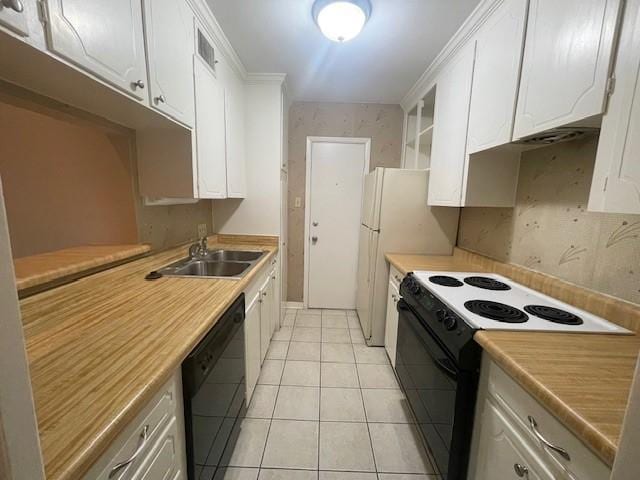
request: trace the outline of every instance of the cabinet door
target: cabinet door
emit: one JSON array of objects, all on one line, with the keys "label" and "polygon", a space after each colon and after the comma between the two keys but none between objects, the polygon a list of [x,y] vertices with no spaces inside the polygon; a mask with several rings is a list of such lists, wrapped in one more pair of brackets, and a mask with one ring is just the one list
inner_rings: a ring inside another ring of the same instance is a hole
[{"label": "cabinet door", "polygon": [[477,40],[469,120],[469,128],[467,150],[472,153],[511,142],[522,54],[528,0],[506,0],[491,16],[478,33]]},{"label": "cabinet door", "polygon": [[514,135],[517,139],[601,114],[604,110],[620,4],[620,0],[530,0],[530,5]]},{"label": "cabinet door", "polygon": [[27,5],[27,3],[33,4],[33,8],[35,8],[35,2],[32,0],[13,0],[13,3],[9,3],[6,5],[0,1],[0,25],[5,27],[18,34],[25,37],[29,35],[27,15],[32,7],[32,5]]},{"label": "cabinet door", "polygon": [[208,67],[198,57],[194,57],[194,70],[196,103],[196,143],[198,187],[198,198],[222,199],[227,197],[226,178],[225,112],[225,91]]},{"label": "cabinet door", "polygon": [[260,353],[261,348],[260,343],[260,304],[256,296],[250,304],[246,311],[245,326],[245,360],[246,364],[245,368],[246,372],[246,405],[250,403],[260,372]]},{"label": "cabinet door", "polygon": [[388,288],[387,309],[386,314],[385,337],[385,348],[390,359],[392,366],[395,368],[396,356],[398,321],[398,312],[396,307],[399,299],[399,292],[392,279],[390,280]]},{"label": "cabinet door", "polygon": [[184,0],[144,0],[144,17],[148,62],[151,105],[164,113],[189,126],[194,125],[194,87],[193,78],[194,24],[193,14]]},{"label": "cabinet door", "polygon": [[431,168],[429,179],[428,204],[444,206],[460,206],[463,180],[466,162],[466,144],[475,48],[475,42],[464,48],[451,62],[437,79],[432,147],[431,154]]},{"label": "cabinet door", "polygon": [[141,99],[146,97],[147,74],[145,60],[141,2],[137,0],[47,0],[48,15],[47,32],[49,47],[52,51],[92,73],[136,98]]},{"label": "cabinet door", "polygon": [[588,210],[615,213],[623,213],[640,214],[640,5],[636,2],[629,2],[626,7],[619,45],[615,69],[616,81],[616,88],[611,98],[607,112],[604,117],[598,145],[598,149]]},{"label": "cabinet door", "polygon": [[267,281],[261,289],[260,292],[260,317],[261,357],[261,363],[264,362],[271,338],[272,328],[273,302],[273,282],[270,275]]},{"label": "cabinet door", "polygon": [[[530,480],[552,480],[556,478],[552,472],[540,460],[529,447],[526,442],[493,403],[487,401],[482,415],[480,419],[481,425],[476,430],[479,434],[475,472],[470,472],[468,479],[481,480],[513,479],[524,478]],[[523,475],[517,475],[516,470],[520,470]]]},{"label": "cabinet door", "polygon": [[274,270],[271,275],[272,302],[271,305],[272,309],[271,318],[271,336],[273,336],[273,333],[279,328],[280,324],[280,310],[281,308],[279,276],[277,274],[277,270]]},{"label": "cabinet door", "polygon": [[182,425],[174,418],[169,425],[152,451],[139,470],[130,477],[139,480],[148,480],[186,478],[186,461],[185,450],[186,450]]},{"label": "cabinet door", "polygon": [[246,168],[245,145],[244,116],[244,99],[242,90],[242,86],[231,92],[227,89],[226,96],[226,118],[227,172],[227,193],[229,198],[246,198]]}]

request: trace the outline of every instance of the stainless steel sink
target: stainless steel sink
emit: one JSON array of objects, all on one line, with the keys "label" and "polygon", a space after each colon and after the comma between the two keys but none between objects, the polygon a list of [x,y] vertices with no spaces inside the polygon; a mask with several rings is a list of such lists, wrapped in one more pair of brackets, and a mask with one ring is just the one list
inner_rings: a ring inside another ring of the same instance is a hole
[{"label": "stainless steel sink", "polygon": [[213,250],[204,255],[193,257],[187,257],[164,267],[158,271],[161,275],[168,276],[214,278],[237,279],[241,278],[268,252],[260,251]]},{"label": "stainless steel sink", "polygon": [[217,250],[209,253],[206,257],[207,260],[217,261],[224,262],[244,262],[248,261],[250,262],[258,260],[264,253],[260,251],[245,251],[223,250]]},{"label": "stainless steel sink", "polygon": [[236,262],[206,261],[208,260],[194,260],[175,270],[176,275],[195,276],[218,277],[233,277],[239,275],[250,267],[250,263]]}]

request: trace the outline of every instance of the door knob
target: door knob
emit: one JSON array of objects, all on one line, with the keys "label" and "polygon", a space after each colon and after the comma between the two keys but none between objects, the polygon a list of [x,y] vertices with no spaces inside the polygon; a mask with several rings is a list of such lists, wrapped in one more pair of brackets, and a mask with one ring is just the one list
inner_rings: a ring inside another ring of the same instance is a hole
[{"label": "door knob", "polygon": [[320,224],[317,222],[313,222],[312,226],[313,225],[315,227],[316,227]]},{"label": "door knob", "polygon": [[313,244],[317,243],[318,239],[318,237],[316,236],[312,236],[312,238],[311,239]]}]

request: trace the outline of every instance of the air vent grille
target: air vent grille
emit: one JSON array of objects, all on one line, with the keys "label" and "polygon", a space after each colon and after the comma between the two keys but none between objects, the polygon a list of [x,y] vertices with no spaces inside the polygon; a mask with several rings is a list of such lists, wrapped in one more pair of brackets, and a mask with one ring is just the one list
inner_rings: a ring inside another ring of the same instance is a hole
[{"label": "air vent grille", "polygon": [[215,68],[216,62],[214,49],[202,32],[198,28],[198,37],[197,41],[198,49],[198,55],[208,64],[211,69],[215,72]]},{"label": "air vent grille", "polygon": [[568,128],[560,128],[551,130],[522,139],[515,142],[519,144],[540,145],[544,145],[570,141],[591,135],[595,135],[599,133],[599,129],[595,128],[574,128],[570,127]]}]

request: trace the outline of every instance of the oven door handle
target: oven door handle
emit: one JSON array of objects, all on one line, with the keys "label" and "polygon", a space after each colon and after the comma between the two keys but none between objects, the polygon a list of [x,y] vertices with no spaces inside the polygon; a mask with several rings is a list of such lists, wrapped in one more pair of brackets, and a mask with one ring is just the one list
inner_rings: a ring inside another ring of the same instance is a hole
[{"label": "oven door handle", "polygon": [[[435,364],[446,376],[455,381],[457,381],[457,370],[448,365],[446,355],[443,359],[440,355],[444,354],[443,350],[438,354],[426,344],[424,346],[433,360]],[[417,323],[424,327],[428,335],[432,336],[430,331],[426,325],[416,316],[402,297],[397,304],[397,309],[400,314],[404,314],[413,317]],[[412,325],[411,328],[415,328]]]},{"label": "oven door handle", "polygon": [[447,365],[445,360],[440,358],[435,358],[435,363],[438,368],[447,376],[453,380],[457,382],[457,372]]}]

